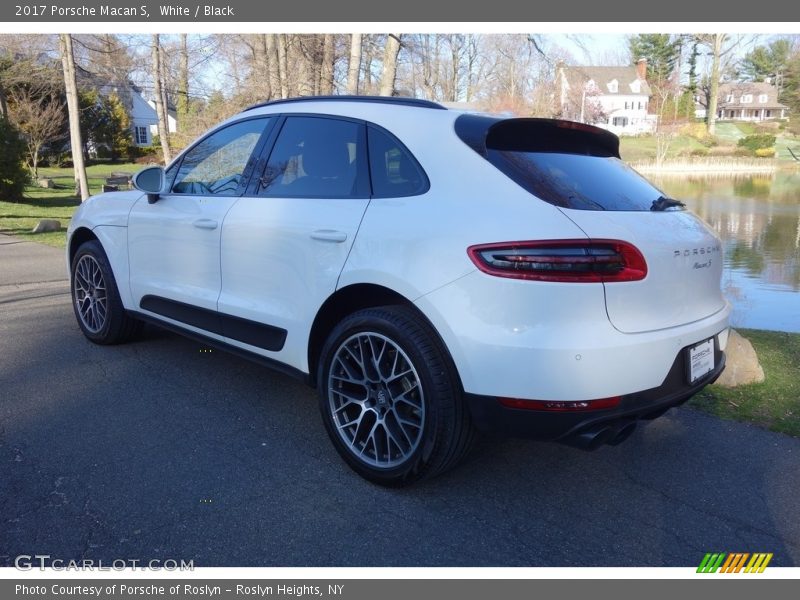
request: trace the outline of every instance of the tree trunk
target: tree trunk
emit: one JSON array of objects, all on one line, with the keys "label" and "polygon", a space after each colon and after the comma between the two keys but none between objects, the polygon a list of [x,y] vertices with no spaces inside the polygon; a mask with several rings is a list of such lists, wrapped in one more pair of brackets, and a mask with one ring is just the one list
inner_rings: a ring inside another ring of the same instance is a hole
[{"label": "tree trunk", "polygon": [[160,140],[165,165],[168,165],[172,159],[169,143],[169,137],[167,113],[167,108],[164,102],[164,94],[162,88],[161,47],[160,46],[159,34],[152,34],[152,75],[154,83],[155,108],[158,119],[158,133]]},{"label": "tree trunk", "polygon": [[255,42],[258,81],[263,101],[268,101],[272,96],[272,89],[270,73],[270,57],[267,48],[267,34],[257,34]]},{"label": "tree trunk", "polygon": [[5,91],[0,81],[0,118],[4,119],[8,119],[8,109]]},{"label": "tree trunk", "polygon": [[187,34],[180,34],[179,66],[177,98],[176,102],[178,131],[185,131],[189,108],[189,66],[188,43]]},{"label": "tree trunk", "polygon": [[397,62],[401,44],[401,34],[388,34],[384,50],[383,67],[379,95],[384,96],[393,96],[397,69]]},{"label": "tree trunk", "polygon": [[81,202],[89,198],[89,189],[83,154],[83,145],[79,118],[80,112],[71,34],[60,34],[60,46],[68,109],[70,132],[70,139],[76,186],[76,192],[80,192]]},{"label": "tree trunk", "polygon": [[715,128],[717,116],[716,114],[717,110],[719,87],[720,72],[721,52],[724,34],[713,34],[712,61],[712,66],[710,82],[710,89],[706,122],[709,135],[715,135]]},{"label": "tree trunk", "polygon": [[289,96],[288,76],[287,49],[287,39],[286,34],[278,34],[277,44],[278,64],[280,82],[281,98],[288,98]]},{"label": "tree trunk", "polygon": [[323,50],[320,89],[320,93],[324,95],[332,95],[334,86],[334,73],[335,57],[334,38],[334,34],[325,34],[323,40]]},{"label": "tree trunk", "polygon": [[282,86],[279,65],[277,43],[276,38],[276,34],[265,34],[266,53],[268,61],[269,77],[270,82],[271,98],[279,97],[283,97],[281,90]]},{"label": "tree trunk", "polygon": [[361,65],[362,49],[362,35],[358,33],[351,35],[350,48],[350,54],[348,66],[347,95],[358,95],[360,69]]}]

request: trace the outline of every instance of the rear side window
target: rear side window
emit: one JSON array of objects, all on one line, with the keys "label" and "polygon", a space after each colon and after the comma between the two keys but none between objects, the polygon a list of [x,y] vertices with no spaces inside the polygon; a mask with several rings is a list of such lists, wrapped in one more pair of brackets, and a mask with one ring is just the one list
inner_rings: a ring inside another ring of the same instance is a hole
[{"label": "rear side window", "polygon": [[665,196],[660,190],[620,160],[618,150],[618,139],[612,133],[593,127],[570,122],[542,119],[493,119],[482,117],[465,116],[456,121],[456,131],[460,138],[516,183],[535,196],[553,205],[569,209],[616,211],[650,211],[654,201]]},{"label": "rear side window", "polygon": [[279,134],[260,182],[259,195],[281,197],[330,198],[368,198],[366,167],[360,165],[364,160],[363,126],[355,122],[323,117],[288,117]]},{"label": "rear side window", "polygon": [[372,197],[378,198],[403,197],[417,195],[425,192],[428,188],[428,182],[427,178],[417,162],[403,145],[391,135],[372,127],[368,127],[368,135],[369,157],[372,186]]}]

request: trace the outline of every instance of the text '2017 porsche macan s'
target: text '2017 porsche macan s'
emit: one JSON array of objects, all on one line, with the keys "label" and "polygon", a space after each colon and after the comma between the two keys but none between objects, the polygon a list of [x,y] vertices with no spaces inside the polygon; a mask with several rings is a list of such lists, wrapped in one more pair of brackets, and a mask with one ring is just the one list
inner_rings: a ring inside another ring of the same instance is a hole
[{"label": "text '2017 porsche macan s'", "polygon": [[730,308],[720,292],[722,253],[720,242],[704,223],[620,161],[616,135],[592,126],[558,120],[503,118],[448,110],[432,102],[402,98],[328,97],[269,102],[242,112],[201,137],[166,168],[148,167],[134,177],[135,190],[94,196],[77,210],[69,230],[68,255],[73,303],[79,325],[88,339],[100,344],[119,343],[133,336],[142,322],[152,322],[264,362],[316,385],[325,426],[336,450],[355,471],[377,484],[400,485],[443,472],[464,457],[477,430],[558,441],[590,449],[623,441],[641,419],[651,419],[680,404],[718,377],[724,367]]}]

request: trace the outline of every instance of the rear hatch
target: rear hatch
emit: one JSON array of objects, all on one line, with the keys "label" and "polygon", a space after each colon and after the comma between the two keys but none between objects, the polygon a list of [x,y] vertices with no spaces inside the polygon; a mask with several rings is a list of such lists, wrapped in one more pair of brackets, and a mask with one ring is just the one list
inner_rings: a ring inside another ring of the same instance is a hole
[{"label": "rear hatch", "polygon": [[[599,128],[565,121],[538,119],[496,119],[489,123],[486,117],[467,115],[456,121],[456,131],[462,139],[509,177],[536,197],[557,207],[593,240],[620,240],[634,245],[644,257],[647,268],[646,277],[636,281],[604,282],[607,314],[614,327],[625,333],[645,332],[682,325],[708,317],[724,308],[725,302],[721,292],[722,252],[720,241],[700,219],[673,200],[620,160],[617,136]],[[484,135],[477,134],[481,122],[484,129]]]}]

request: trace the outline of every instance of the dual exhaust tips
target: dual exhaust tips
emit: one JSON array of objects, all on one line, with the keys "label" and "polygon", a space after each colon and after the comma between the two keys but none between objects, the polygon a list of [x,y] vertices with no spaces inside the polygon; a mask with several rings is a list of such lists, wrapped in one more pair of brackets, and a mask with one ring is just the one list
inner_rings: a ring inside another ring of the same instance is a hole
[{"label": "dual exhaust tips", "polygon": [[558,441],[568,445],[586,450],[595,450],[601,446],[606,444],[611,445],[616,445],[621,443],[627,439],[633,432],[636,427],[636,420],[623,421],[607,423],[588,428],[568,436]]}]

